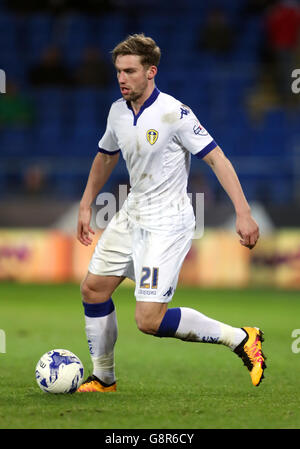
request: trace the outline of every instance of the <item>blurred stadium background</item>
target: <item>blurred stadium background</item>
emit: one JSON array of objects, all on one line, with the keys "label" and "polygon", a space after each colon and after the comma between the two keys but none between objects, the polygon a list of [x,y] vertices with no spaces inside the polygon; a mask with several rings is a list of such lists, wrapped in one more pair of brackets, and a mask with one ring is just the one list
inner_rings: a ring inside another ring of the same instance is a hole
[{"label": "blurred stadium background", "polygon": [[[259,285],[300,288],[300,95],[292,92],[292,71],[300,67],[300,11],[298,2],[255,0],[215,0],[208,2],[197,0],[162,2],[155,0],[44,0],[0,0],[0,68],[6,73],[6,93],[0,94],[0,279],[56,282],[79,281],[85,273],[90,256],[90,250],[79,246],[74,237],[78,205],[98,143],[105,129],[108,110],[112,102],[120,96],[109,54],[116,44],[131,33],[142,32],[154,38],[163,52],[157,80],[157,88],[174,96],[190,106],[233,163],[261,228],[261,241],[251,253],[239,245],[234,229],[232,205],[213,175],[203,162],[193,159],[189,187],[190,193],[205,192],[205,231],[203,239],[195,241],[182,270],[180,282],[186,285],[241,287]],[[124,162],[120,161],[103,191],[118,193],[118,186],[129,183]]]}]

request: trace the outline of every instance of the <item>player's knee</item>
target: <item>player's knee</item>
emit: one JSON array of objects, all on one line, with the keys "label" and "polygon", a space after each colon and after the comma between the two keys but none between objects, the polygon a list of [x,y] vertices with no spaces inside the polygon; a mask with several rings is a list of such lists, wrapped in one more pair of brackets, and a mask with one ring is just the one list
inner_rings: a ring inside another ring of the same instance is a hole
[{"label": "player's knee", "polygon": [[156,335],[158,327],[154,320],[146,319],[143,317],[136,317],[136,322],[138,329],[142,332],[146,334],[152,335]]},{"label": "player's knee", "polygon": [[80,286],[80,290],[82,298],[83,301],[88,302],[91,300],[92,296],[92,291],[88,285],[88,284],[85,279],[81,284]]},{"label": "player's knee", "polygon": [[109,299],[110,295],[106,293],[104,288],[102,289],[96,288],[92,285],[85,279],[81,284],[80,288],[82,300],[88,303],[99,302],[99,301],[103,302]]},{"label": "player's knee", "polygon": [[166,311],[168,305],[157,303],[146,303],[137,301],[135,313],[135,318],[138,329],[142,332],[148,334],[152,335],[156,335]]}]

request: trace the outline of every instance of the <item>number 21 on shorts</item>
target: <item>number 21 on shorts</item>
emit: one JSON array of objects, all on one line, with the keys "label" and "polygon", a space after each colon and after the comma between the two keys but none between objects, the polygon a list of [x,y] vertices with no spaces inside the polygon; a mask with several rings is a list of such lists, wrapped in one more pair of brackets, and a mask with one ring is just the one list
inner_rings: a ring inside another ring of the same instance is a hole
[{"label": "number 21 on shorts", "polygon": [[140,285],[140,288],[144,288],[149,289],[147,288],[157,289],[158,283],[158,274],[159,270],[156,266],[151,269],[150,267],[143,267],[142,270]]}]

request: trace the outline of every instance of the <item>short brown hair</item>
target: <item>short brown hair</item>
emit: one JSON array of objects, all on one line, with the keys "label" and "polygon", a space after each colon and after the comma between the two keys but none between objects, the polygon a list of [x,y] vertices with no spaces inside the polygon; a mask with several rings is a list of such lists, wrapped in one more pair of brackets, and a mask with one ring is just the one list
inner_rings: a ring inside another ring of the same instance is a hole
[{"label": "short brown hair", "polygon": [[139,34],[129,35],[125,40],[121,42],[116,46],[112,52],[112,58],[114,65],[116,60],[119,55],[136,55],[141,57],[141,64],[145,66],[152,66],[150,65],[158,66],[160,61],[161,53],[160,49],[152,38],[147,37],[143,33]]}]

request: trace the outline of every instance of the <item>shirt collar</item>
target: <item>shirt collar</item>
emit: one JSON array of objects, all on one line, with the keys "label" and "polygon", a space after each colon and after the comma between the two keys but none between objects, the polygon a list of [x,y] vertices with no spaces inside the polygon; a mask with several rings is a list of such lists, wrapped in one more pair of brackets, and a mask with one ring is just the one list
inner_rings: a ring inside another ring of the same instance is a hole
[{"label": "shirt collar", "polygon": [[160,93],[159,89],[156,87],[155,87],[151,94],[146,100],[141,107],[137,115],[136,116],[130,102],[131,101],[126,101],[127,106],[132,112],[134,116],[134,125],[136,125],[137,120],[143,111],[154,103]]}]

